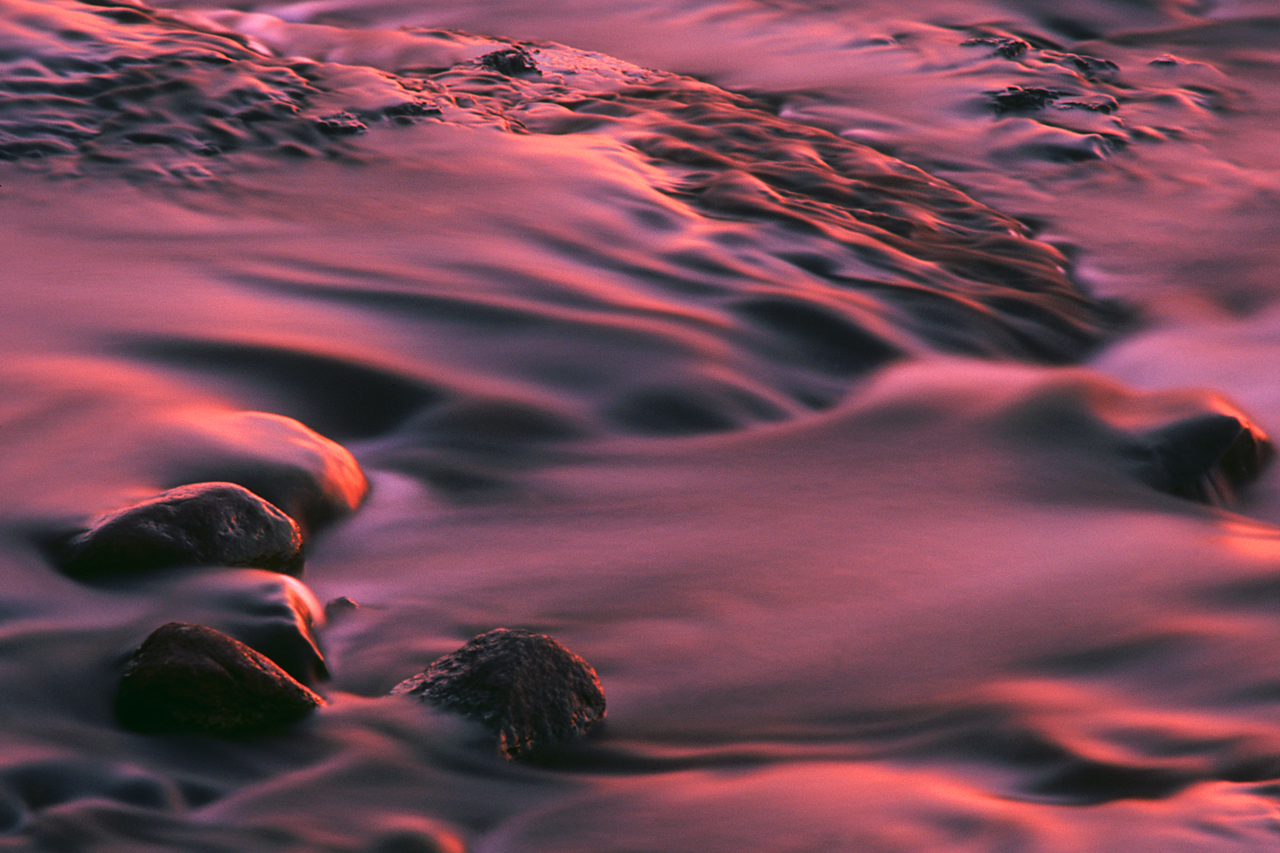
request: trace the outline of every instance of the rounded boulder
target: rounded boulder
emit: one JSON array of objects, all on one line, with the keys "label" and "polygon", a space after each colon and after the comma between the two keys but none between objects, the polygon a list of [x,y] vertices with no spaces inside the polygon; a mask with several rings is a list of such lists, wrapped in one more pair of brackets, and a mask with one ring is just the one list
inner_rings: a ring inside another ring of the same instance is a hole
[{"label": "rounded boulder", "polygon": [[245,488],[229,483],[201,483],[175,488],[147,500],[97,518],[63,547],[59,562],[65,574],[79,580],[111,580],[172,568],[213,565],[260,568],[298,577],[303,569],[302,534],[297,524],[285,513]]},{"label": "rounded boulder", "polygon": [[606,716],[605,696],[594,668],[551,637],[527,631],[500,628],[477,636],[459,649],[434,661],[426,670],[394,687],[392,695],[409,695],[438,708],[463,715],[482,724],[498,736],[499,750],[509,759],[530,759],[583,736]]}]

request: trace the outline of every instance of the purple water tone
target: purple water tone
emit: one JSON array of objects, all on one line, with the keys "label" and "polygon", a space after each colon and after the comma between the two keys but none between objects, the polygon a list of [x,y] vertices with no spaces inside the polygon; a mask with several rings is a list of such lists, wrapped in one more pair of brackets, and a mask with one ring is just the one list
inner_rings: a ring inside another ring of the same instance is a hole
[{"label": "purple water tone", "polygon": [[[1260,436],[1279,433],[1280,14],[1264,0],[925,0],[921,3],[713,0],[173,2],[0,0],[0,573],[0,849],[102,851],[592,851],[1260,851],[1280,843],[1280,473],[1231,474],[1266,462]],[[127,659],[156,627],[179,620],[231,632],[295,618],[301,600],[325,655],[324,708],[285,730],[244,738],[129,733],[111,715]],[[165,572],[120,583],[80,583],[60,573],[48,542],[96,517],[186,483],[226,479],[294,501],[309,535],[301,584],[242,567]],[[478,725],[386,693],[471,637],[501,626],[549,634],[594,666],[608,699],[608,722],[589,738],[537,766],[503,760]]]}]

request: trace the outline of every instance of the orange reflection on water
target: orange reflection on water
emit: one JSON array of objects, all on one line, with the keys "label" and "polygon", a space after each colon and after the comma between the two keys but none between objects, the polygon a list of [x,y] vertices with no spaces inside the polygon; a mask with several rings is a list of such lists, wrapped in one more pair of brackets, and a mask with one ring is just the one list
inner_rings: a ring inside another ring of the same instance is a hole
[{"label": "orange reflection on water", "polygon": [[1231,551],[1248,559],[1262,561],[1274,561],[1280,568],[1280,529],[1262,523],[1244,519],[1224,519],[1219,522],[1218,527],[1225,533],[1221,538],[1222,544]]}]

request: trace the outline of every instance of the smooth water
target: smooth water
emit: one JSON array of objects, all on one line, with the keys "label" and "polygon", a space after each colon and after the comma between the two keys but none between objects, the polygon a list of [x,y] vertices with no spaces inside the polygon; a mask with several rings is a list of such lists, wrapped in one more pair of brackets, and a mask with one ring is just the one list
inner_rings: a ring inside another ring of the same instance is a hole
[{"label": "smooth water", "polygon": [[[0,0],[0,272],[6,307],[0,318],[0,848],[60,851],[1063,851],[1260,851],[1280,844],[1280,473],[1270,471],[1226,508],[1160,493],[1135,474],[1133,447],[1144,436],[1239,406],[1265,431],[1280,431],[1277,213],[1280,209],[1280,20],[1270,0],[812,2],[310,0],[227,4]],[[319,632],[332,675],[325,709],[290,731],[244,741],[125,733],[109,713],[123,662],[152,629],[177,618],[231,630],[275,611],[280,583],[254,569],[203,570],[114,587],[81,585],[59,574],[41,543],[53,532],[181,483],[283,471],[311,451],[248,410],[293,418],[352,450],[373,485],[364,507],[311,541],[304,580],[320,601],[351,598]],[[610,703],[606,728],[547,767],[507,763],[468,725],[385,693],[437,657],[498,625],[548,632],[596,666]]]}]

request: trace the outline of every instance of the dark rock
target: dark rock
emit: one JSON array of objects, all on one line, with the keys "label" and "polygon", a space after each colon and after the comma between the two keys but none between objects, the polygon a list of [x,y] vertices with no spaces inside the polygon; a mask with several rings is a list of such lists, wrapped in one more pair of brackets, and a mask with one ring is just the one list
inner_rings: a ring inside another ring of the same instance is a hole
[{"label": "dark rock", "polygon": [[326,620],[330,620],[339,619],[351,613],[360,609],[361,605],[349,597],[345,596],[341,596],[325,603],[323,612]]},{"label": "dark rock", "polygon": [[500,749],[507,758],[534,758],[554,747],[580,737],[606,716],[605,696],[593,667],[550,637],[526,631],[499,628],[474,638],[460,649],[433,662],[424,672],[394,687],[392,695],[412,695],[425,702],[480,722],[498,735]]},{"label": "dark rock", "polygon": [[1061,64],[1068,65],[1078,71],[1082,76],[1091,81],[1096,81],[1110,82],[1119,72],[1119,66],[1112,61],[1090,56],[1070,54],[1065,54],[1062,59]]},{"label": "dark rock", "polygon": [[491,52],[480,57],[479,62],[482,66],[489,68],[507,76],[526,74],[541,76],[541,72],[538,68],[529,54],[522,49],[514,47]]},{"label": "dark rock", "polygon": [[80,580],[108,580],[176,567],[217,565],[253,567],[298,576],[303,569],[302,536],[296,523],[274,506],[243,487],[229,483],[201,483],[172,489],[144,502],[98,518],[64,547],[60,562],[65,574]]},{"label": "dark rock", "polygon": [[244,643],[271,660],[299,682],[310,687],[328,679],[329,672],[317,634],[318,627],[327,623],[319,602],[302,580],[274,572],[249,568],[219,568],[215,570],[164,573],[137,579],[130,584],[130,591],[144,595],[149,607],[138,617],[141,625],[151,626],[173,621],[203,625],[216,630]]},{"label": "dark rock", "polygon": [[296,722],[324,703],[323,699],[296,681],[269,659],[229,636],[203,626],[173,622],[160,627],[148,637],[129,662],[122,677],[115,705],[116,717],[125,728],[142,733],[202,733],[223,736],[247,735],[265,732]]},{"label": "dark rock", "polygon": [[220,588],[208,595],[208,604],[222,612],[221,617],[207,623],[263,654],[302,684],[311,686],[330,677],[314,628],[326,620],[326,616],[313,594],[299,579],[278,574],[262,573],[255,578],[246,570],[234,585],[228,585],[225,578],[217,578]]},{"label": "dark rock", "polygon": [[1058,104],[1059,108],[1075,107],[1111,115],[1119,109],[1119,103],[1113,97],[1103,95],[1090,100],[1080,100],[1064,101]]},{"label": "dark rock", "polygon": [[1231,505],[1239,489],[1255,479],[1276,454],[1273,444],[1260,428],[1239,412],[1215,412],[1181,420],[1143,435],[1136,446],[1129,450],[1137,476],[1153,488],[1182,497],[1217,505]]},{"label": "dark rock", "polygon": [[341,136],[358,134],[367,131],[367,126],[352,113],[345,111],[321,117],[315,121],[318,130],[328,136]]},{"label": "dark rock", "polygon": [[1036,87],[1025,87],[1011,86],[1001,91],[988,93],[995,111],[999,115],[1010,112],[1041,109],[1063,96],[1063,92]]},{"label": "dark rock", "polygon": [[994,48],[993,55],[1008,59],[1014,59],[1026,52],[1031,47],[1028,43],[1020,39],[1008,37],[975,37],[962,42],[960,46],[990,46]]}]

